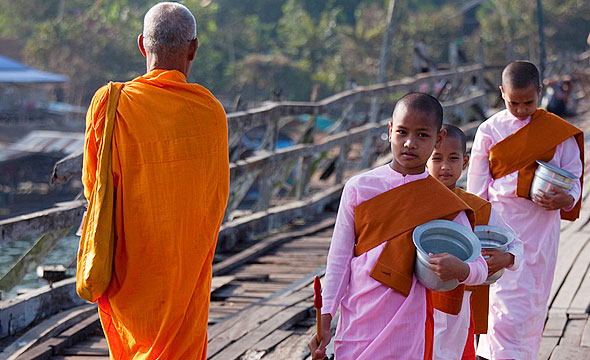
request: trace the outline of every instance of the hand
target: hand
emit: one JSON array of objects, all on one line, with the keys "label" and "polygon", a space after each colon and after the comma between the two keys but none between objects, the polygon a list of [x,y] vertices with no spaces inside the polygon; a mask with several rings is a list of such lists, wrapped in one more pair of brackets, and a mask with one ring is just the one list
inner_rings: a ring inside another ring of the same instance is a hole
[{"label": "hand", "polygon": [[505,253],[498,250],[492,249],[482,249],[482,256],[486,257],[490,256],[486,260],[488,267],[488,276],[489,276],[504,268],[505,268],[514,264],[514,255],[510,253]]},{"label": "hand", "polygon": [[322,360],[326,358],[326,346],[330,343],[331,337],[331,331],[330,329],[332,317],[330,314],[322,314],[322,330],[321,328],[322,335],[322,339],[320,344],[318,346],[317,338],[317,334],[314,334],[313,338],[309,341],[308,346],[310,350],[312,356],[312,360]]},{"label": "hand", "polygon": [[469,275],[470,270],[468,265],[453,255],[446,253],[439,254],[429,254],[430,258],[428,268],[432,270],[441,281],[447,281],[452,279],[456,279],[460,282],[463,282]]},{"label": "hand", "polygon": [[541,195],[535,194],[533,201],[540,206],[546,210],[556,210],[569,207],[574,204],[574,198],[568,194],[562,189],[551,186],[551,193],[540,190]]}]

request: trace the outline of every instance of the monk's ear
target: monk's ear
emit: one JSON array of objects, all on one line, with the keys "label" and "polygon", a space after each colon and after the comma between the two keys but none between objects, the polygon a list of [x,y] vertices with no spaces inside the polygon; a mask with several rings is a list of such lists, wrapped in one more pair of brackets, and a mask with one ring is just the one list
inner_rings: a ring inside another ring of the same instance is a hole
[{"label": "monk's ear", "polygon": [[390,143],[392,139],[392,129],[393,125],[392,121],[389,121],[388,124],[389,128],[388,137]]},{"label": "monk's ear", "polygon": [[470,156],[469,154],[465,154],[463,158],[463,163],[462,170],[464,170],[468,167]]},{"label": "monk's ear", "polygon": [[146,51],[145,49],[143,40],[144,40],[143,34],[139,34],[138,39],[138,46],[141,53],[145,58],[146,56]]},{"label": "monk's ear", "polygon": [[437,140],[436,138],[435,148],[440,148],[441,145],[447,134],[447,130],[445,129],[441,129],[437,134]]},{"label": "monk's ear", "polygon": [[539,85],[537,90],[537,94],[540,98],[542,90],[542,85]]},{"label": "monk's ear", "polygon": [[189,61],[193,61],[196,55],[196,54],[198,47],[198,38],[194,38],[196,39],[191,40],[189,44],[188,59]]},{"label": "monk's ear", "polygon": [[499,86],[499,90],[500,88],[502,98],[504,99],[504,91],[503,86]]}]

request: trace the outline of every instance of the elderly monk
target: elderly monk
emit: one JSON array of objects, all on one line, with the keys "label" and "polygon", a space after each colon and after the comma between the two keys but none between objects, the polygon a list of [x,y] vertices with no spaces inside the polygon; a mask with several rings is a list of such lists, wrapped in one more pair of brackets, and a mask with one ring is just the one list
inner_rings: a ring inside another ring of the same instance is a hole
[{"label": "elderly monk", "polygon": [[[206,359],[206,332],[214,251],[229,193],[229,173],[226,117],[222,105],[208,90],[197,84],[188,84],[186,79],[198,47],[195,18],[186,7],[177,3],[158,3],[145,15],[143,32],[138,39],[139,48],[146,60],[148,73],[124,84],[118,105],[112,143],[112,168],[115,190],[115,215],[116,243],[113,274],[110,285],[98,302],[100,317],[110,350],[111,359]],[[88,110],[83,172],[85,195],[89,199],[96,179],[97,154],[101,141],[108,90],[106,86],[97,91]]]}]

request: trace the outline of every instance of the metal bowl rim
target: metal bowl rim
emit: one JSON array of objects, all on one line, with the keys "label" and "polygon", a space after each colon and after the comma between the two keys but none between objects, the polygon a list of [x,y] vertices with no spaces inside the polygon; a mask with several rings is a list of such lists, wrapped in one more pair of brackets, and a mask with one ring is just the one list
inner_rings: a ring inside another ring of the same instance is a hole
[{"label": "metal bowl rim", "polygon": [[571,172],[567,171],[549,163],[543,161],[537,160],[537,164],[557,174],[567,178],[569,179],[576,180],[577,178]]},{"label": "metal bowl rim", "polygon": [[[516,235],[511,231],[507,229],[501,227],[486,225],[476,225],[474,228],[474,234],[478,231],[487,231],[499,234],[507,237],[507,242],[501,246],[507,246],[511,244],[514,240]],[[481,245],[481,241],[480,239],[480,243]],[[478,239],[479,241],[479,236]]]},{"label": "metal bowl rim", "polygon": [[427,252],[422,247],[418,240],[424,232],[431,229],[442,228],[458,232],[470,241],[474,249],[474,250],[470,257],[463,262],[472,262],[481,254],[481,243],[475,234],[464,226],[449,220],[432,220],[415,228],[413,232],[412,237],[415,247],[422,253],[428,256]]}]

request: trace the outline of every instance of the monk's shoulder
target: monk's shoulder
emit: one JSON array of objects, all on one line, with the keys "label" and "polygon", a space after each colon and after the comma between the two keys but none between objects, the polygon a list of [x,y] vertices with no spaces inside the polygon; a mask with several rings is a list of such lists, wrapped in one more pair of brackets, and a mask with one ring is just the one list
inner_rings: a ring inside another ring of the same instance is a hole
[{"label": "monk's shoulder", "polygon": [[101,125],[103,121],[107,99],[109,94],[109,85],[104,85],[95,92],[92,99],[88,109],[86,120],[87,126],[91,124],[95,128]]}]

